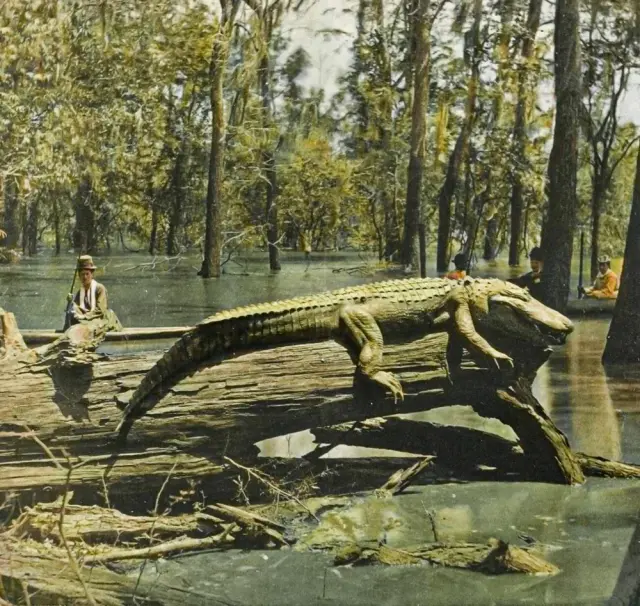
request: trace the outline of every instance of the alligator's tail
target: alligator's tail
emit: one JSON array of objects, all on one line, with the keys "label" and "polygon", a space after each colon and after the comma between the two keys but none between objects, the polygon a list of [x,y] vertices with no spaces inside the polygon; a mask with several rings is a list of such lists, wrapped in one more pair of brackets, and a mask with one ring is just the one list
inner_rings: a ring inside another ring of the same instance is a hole
[{"label": "alligator's tail", "polygon": [[176,341],[146,374],[129,399],[127,403],[116,431],[120,432],[125,425],[144,414],[147,409],[144,405],[147,398],[157,386],[174,384],[188,371],[196,369],[199,363],[212,358],[223,358],[227,353],[268,346],[278,343],[315,340],[329,337],[331,330],[331,309],[325,315],[317,308],[323,305],[314,305],[316,313],[309,313],[305,305],[292,309],[280,302],[276,305],[268,304],[222,312],[203,321]]}]

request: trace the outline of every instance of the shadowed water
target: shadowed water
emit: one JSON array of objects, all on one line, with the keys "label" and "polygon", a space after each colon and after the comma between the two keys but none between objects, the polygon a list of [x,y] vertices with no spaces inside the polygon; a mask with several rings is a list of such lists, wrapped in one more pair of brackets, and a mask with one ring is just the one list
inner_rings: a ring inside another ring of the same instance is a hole
[{"label": "shadowed water", "polygon": [[[389,501],[366,499],[348,514],[356,537],[384,540],[397,546],[434,540],[425,509],[435,509],[441,539],[481,541],[493,536],[522,545],[519,535],[529,535],[540,545],[547,559],[562,568],[561,574],[550,578],[513,575],[490,577],[460,571],[422,567],[333,569],[328,555],[285,552],[225,552],[178,558],[146,566],[145,575],[156,576],[157,582],[185,587],[185,604],[409,604],[604,604],[612,595],[635,531],[634,545],[639,539],[640,481],[590,479],[581,487],[568,487],[543,484],[482,482],[417,487]],[[204,281],[195,276],[196,258],[186,258],[174,269],[134,267],[151,259],[137,255],[119,255],[97,261],[104,268],[97,277],[109,290],[110,302],[126,326],[152,326],[193,324],[218,310],[260,301],[278,299],[381,279],[381,275],[331,270],[365,265],[356,254],[316,256],[308,267],[301,255],[286,255],[282,272],[274,276],[265,271],[263,259],[252,258],[246,267],[251,275],[228,275],[219,280]],[[559,347],[538,373],[534,393],[577,451],[640,464],[640,371],[627,368],[607,377],[600,363],[610,318],[581,319],[564,347]],[[0,306],[16,313],[21,328],[59,328],[72,273],[73,258],[54,259],[45,255],[13,266],[0,266]],[[453,407],[417,415],[422,419],[477,427],[513,438],[512,431],[496,421],[481,419],[466,407]],[[264,455],[298,456],[312,448],[310,433],[304,432],[261,443]],[[479,268],[475,275],[512,276],[514,272],[501,263]],[[364,450],[339,447],[329,456],[359,456]],[[127,351],[168,345],[129,343]],[[628,556],[626,569],[640,576],[640,567]],[[610,603],[627,604],[623,599]]]}]

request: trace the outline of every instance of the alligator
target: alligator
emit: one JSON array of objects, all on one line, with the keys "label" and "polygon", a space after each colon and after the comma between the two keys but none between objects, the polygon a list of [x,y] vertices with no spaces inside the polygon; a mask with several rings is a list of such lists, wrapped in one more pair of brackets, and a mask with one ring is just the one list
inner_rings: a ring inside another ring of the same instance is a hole
[{"label": "alligator", "polygon": [[145,412],[144,402],[156,388],[173,384],[203,361],[212,360],[217,364],[225,357],[244,350],[253,350],[291,343],[334,340],[346,346],[362,377],[389,390],[396,401],[403,398],[402,386],[396,376],[381,369],[384,343],[410,341],[432,332],[446,330],[470,353],[484,357],[497,365],[513,365],[512,357],[494,348],[478,331],[492,328],[492,315],[496,316],[493,327],[515,333],[514,337],[524,339],[534,346],[543,347],[562,342],[573,327],[569,319],[532,298],[527,290],[499,279],[477,279],[468,277],[461,280],[426,278],[399,279],[367,284],[286,300],[262,303],[219,312],[201,322],[182,336],[147,373],[128,399],[117,398],[121,404],[126,404],[116,431],[123,433],[123,428]]}]

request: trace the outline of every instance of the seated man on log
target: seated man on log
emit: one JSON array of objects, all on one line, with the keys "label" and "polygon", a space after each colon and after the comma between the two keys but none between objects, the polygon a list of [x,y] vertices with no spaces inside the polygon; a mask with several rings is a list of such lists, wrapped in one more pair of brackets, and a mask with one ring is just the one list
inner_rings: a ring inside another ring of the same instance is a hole
[{"label": "seated man on log", "polygon": [[528,289],[532,297],[540,301],[543,295],[542,286],[542,275],[544,264],[544,256],[541,247],[535,247],[531,249],[529,256],[531,271],[516,278],[510,279],[508,281],[521,287]]},{"label": "seated man on log", "polygon": [[599,271],[591,287],[584,288],[583,291],[584,296],[599,299],[616,299],[618,295],[619,282],[617,274],[611,269],[611,259],[607,256],[603,256],[598,259],[598,267]]},{"label": "seated man on log", "polygon": [[94,264],[91,255],[83,255],[78,258],[77,271],[81,281],[81,287],[75,295],[69,294],[67,299],[71,304],[67,310],[68,317],[67,322],[68,326],[99,319],[104,320],[109,326],[108,330],[121,330],[121,324],[113,311],[108,309],[107,294],[106,288],[94,279],[94,273],[97,268]]},{"label": "seated man on log", "polygon": [[445,278],[449,279],[456,280],[464,279],[466,276],[467,258],[464,253],[459,253],[454,257],[453,262],[456,270],[450,272],[445,275]]}]

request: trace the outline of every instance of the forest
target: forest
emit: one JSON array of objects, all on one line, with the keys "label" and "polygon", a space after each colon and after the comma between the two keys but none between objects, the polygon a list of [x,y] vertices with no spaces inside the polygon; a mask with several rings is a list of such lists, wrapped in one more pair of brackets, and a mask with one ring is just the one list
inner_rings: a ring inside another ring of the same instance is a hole
[{"label": "forest", "polygon": [[[28,0],[4,0],[0,7],[0,255],[3,299],[17,313],[0,308],[0,605],[82,604],[322,604],[423,603],[426,595],[454,603],[584,603],[611,596],[628,605],[640,601],[638,545],[640,333],[640,115],[633,103],[640,89],[640,0]],[[578,249],[593,279],[606,256],[624,259],[618,297],[590,315],[567,306]],[[542,296],[499,279],[474,279],[504,264],[526,267],[532,247],[543,248]],[[371,276],[326,266],[308,273],[311,253],[346,250],[366,260]],[[118,310],[144,321],[116,327],[107,320],[106,288],[92,279],[105,274],[111,252],[131,263],[110,265],[107,282]],[[316,46],[347,53],[336,82],[319,85]],[[462,251],[474,278],[423,281],[429,266],[442,276]],[[265,271],[232,275],[224,265],[250,252]],[[53,303],[77,286],[83,284],[66,299],[64,330],[39,330],[61,319]],[[288,251],[305,252],[307,268],[290,274],[285,264],[301,257]],[[407,278],[368,284],[379,272]],[[68,284],[71,253],[78,257],[70,290]],[[354,565],[376,567],[364,577]]]},{"label": "forest", "polygon": [[[380,260],[418,268],[425,254],[436,254],[438,271],[447,270],[451,256],[461,251],[488,259],[507,253],[510,265],[524,264],[529,248],[539,243],[561,256],[548,262],[549,276],[568,271],[572,248],[583,230],[594,276],[599,253],[622,256],[635,174],[638,127],[623,114],[624,95],[632,95],[638,64],[639,10],[632,0],[560,0],[555,8],[541,0],[354,0],[332,8],[337,28],[320,30],[316,35],[346,41],[350,56],[333,95],[303,84],[313,61],[306,49],[291,45],[291,24],[314,6],[310,0],[220,0],[216,3],[189,0],[5,1],[0,9],[0,120],[4,246],[33,256],[41,246],[95,253],[118,247],[174,255],[191,248],[202,252],[201,276],[218,278],[224,258],[239,248],[262,249],[271,270],[279,270],[282,247],[322,250],[349,248],[374,252]],[[356,25],[354,34],[337,27],[347,19]]]}]

